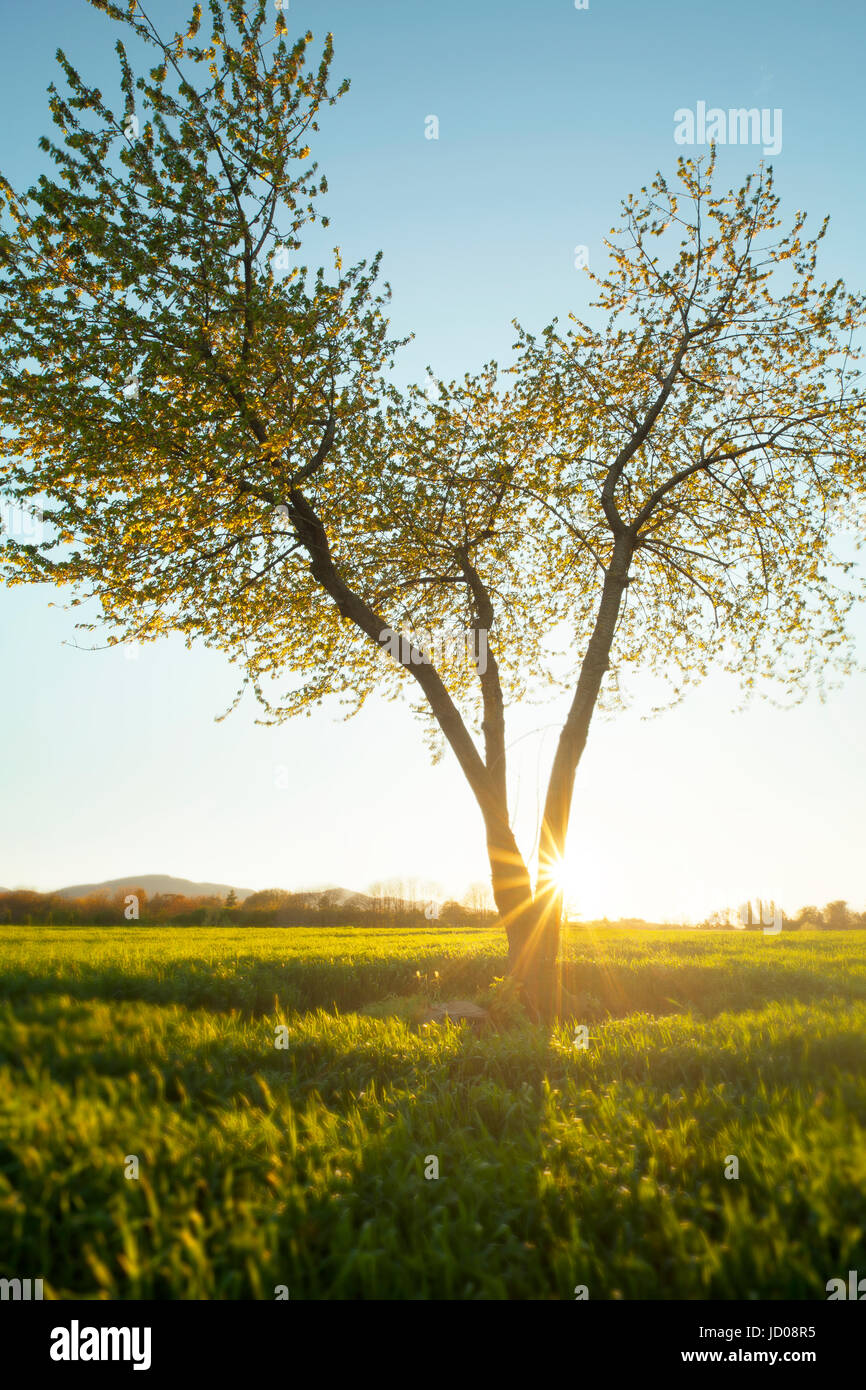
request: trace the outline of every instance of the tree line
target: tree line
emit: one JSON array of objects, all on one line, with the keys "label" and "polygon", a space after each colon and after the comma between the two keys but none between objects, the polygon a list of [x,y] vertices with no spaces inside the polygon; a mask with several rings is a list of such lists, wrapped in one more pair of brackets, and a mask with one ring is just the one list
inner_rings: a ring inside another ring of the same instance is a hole
[{"label": "tree line", "polygon": [[327,893],[309,894],[270,889],[252,894],[240,903],[232,891],[226,897],[162,893],[150,895],[142,888],[129,887],[115,893],[99,892],[75,898],[29,890],[0,891],[0,924],[23,925],[104,925],[171,923],[180,926],[286,926],[379,924],[400,927],[430,925],[475,926],[492,924],[496,914],[491,908],[479,905],[471,889],[462,902],[426,903],[390,893],[340,902]]},{"label": "tree line", "polygon": [[[402,928],[426,926],[463,927],[492,926],[498,917],[482,885],[473,885],[461,901],[425,902],[415,897],[411,885],[376,884],[370,896],[360,894],[343,901],[330,893],[295,893],[273,888],[254,893],[240,903],[232,891],[226,897],[162,893],[150,896],[143,888],[126,888],[113,894],[98,892],[75,898],[23,889],[0,892],[0,925],[107,925],[171,923],[178,926],[259,926],[264,927],[377,925]],[[844,900],[834,900],[821,907],[805,905],[794,916],[782,915],[782,930],[843,930],[866,929],[866,912],[857,912]],[[681,924],[657,923],[635,918],[608,919],[571,925],[615,927],[626,929],[675,928]],[[712,912],[698,926],[710,930],[736,930],[731,911]],[[756,913],[745,930],[762,931],[761,915]]]},{"label": "tree line", "polygon": [[[845,900],[833,900],[821,908],[814,905],[803,906],[793,917],[781,912],[780,917],[782,930],[843,930],[866,929],[866,913],[853,910]],[[707,928],[720,928],[729,927],[734,931],[734,914],[729,910],[722,910],[711,914],[701,925]],[[753,906],[749,923],[743,925],[743,930],[763,931],[766,923],[773,920],[773,911],[765,915],[761,911],[759,898],[757,910]]]}]

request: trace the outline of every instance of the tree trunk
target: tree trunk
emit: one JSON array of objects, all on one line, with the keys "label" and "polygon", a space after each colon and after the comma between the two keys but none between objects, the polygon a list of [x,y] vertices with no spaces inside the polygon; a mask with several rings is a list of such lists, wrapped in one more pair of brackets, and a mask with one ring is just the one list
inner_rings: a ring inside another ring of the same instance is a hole
[{"label": "tree trunk", "polygon": [[559,905],[548,900],[546,913],[533,893],[530,873],[522,857],[509,824],[506,803],[502,799],[494,806],[489,806],[485,815],[492,889],[501,925],[505,931],[508,943],[509,974],[519,982],[522,996],[531,1013],[541,1015],[550,996],[550,984],[558,953],[560,920]]},{"label": "tree trunk", "polygon": [[627,586],[631,549],[625,545],[617,547],[613,563],[607,572],[596,622],[586,651],[572,705],[562,731],[551,770],[540,835],[538,876],[534,895],[527,886],[519,910],[504,920],[509,942],[509,972],[520,982],[523,999],[532,1014],[542,1020],[570,1012],[574,1001],[564,988],[558,962],[563,908],[560,870],[565,848],[576,771],[584,746],[608,661],[623,595]]},{"label": "tree trunk", "polygon": [[547,894],[529,899],[519,920],[507,928],[509,947],[509,973],[520,985],[523,1002],[532,1016],[538,1020],[551,1019],[562,1011],[563,995],[558,961],[562,915],[561,894]]}]

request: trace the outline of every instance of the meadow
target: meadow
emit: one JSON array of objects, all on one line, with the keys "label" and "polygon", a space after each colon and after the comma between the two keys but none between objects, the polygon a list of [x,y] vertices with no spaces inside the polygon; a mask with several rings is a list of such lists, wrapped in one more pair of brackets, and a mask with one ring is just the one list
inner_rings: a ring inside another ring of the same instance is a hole
[{"label": "meadow", "polygon": [[[447,930],[434,923],[424,930],[1,927],[0,947],[0,1274],[44,1279],[46,1298],[272,1299],[281,1285],[292,1299],[572,1299],[581,1285],[592,1299],[826,1299],[826,1281],[866,1264],[866,932],[751,933],[574,928],[565,937],[570,986],[580,997],[589,1045],[577,1046],[574,1026],[536,1027],[516,1015],[492,980],[505,974],[504,940],[498,930]],[[495,1026],[417,1025],[412,1013],[421,995],[493,1001]]]}]

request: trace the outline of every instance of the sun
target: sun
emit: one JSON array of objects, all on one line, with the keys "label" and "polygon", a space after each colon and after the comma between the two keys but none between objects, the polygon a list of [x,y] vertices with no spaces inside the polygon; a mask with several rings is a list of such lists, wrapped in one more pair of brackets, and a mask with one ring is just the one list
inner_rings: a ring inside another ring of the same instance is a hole
[{"label": "sun", "polygon": [[548,871],[549,877],[557,889],[566,900],[573,896],[577,890],[577,886],[575,869],[568,859],[560,858],[551,864]]},{"label": "sun", "polygon": [[566,881],[568,877],[568,871],[566,863],[564,859],[560,859],[549,866],[548,875],[557,888],[564,890],[566,886]]}]

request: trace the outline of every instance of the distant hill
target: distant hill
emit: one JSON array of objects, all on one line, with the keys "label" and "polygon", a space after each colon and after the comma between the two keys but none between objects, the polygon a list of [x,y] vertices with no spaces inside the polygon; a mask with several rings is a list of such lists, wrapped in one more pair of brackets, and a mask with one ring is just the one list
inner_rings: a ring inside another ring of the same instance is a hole
[{"label": "distant hill", "polygon": [[[141,887],[150,897],[159,894],[181,894],[188,897],[207,896],[225,897],[233,885],[192,881],[163,874],[128,875],[114,880],[95,883],[74,885],[55,890],[58,896],[71,899],[102,892],[112,895],[124,889],[131,891]],[[256,890],[235,887],[234,891],[238,902],[243,901]]]},{"label": "distant hill", "polygon": [[[224,899],[233,885],[192,881],[167,875],[142,874],[94,883],[68,886],[55,890],[57,896],[73,899],[101,893],[113,896],[123,890],[133,891],[140,887],[151,897],[160,894],[180,894],[187,897],[214,896]],[[352,908],[363,911],[373,908],[374,900],[367,895],[336,886],[330,886],[316,890],[303,890],[297,896],[303,897],[309,907],[336,908]],[[233,887],[238,902],[243,902],[258,890]]]}]

